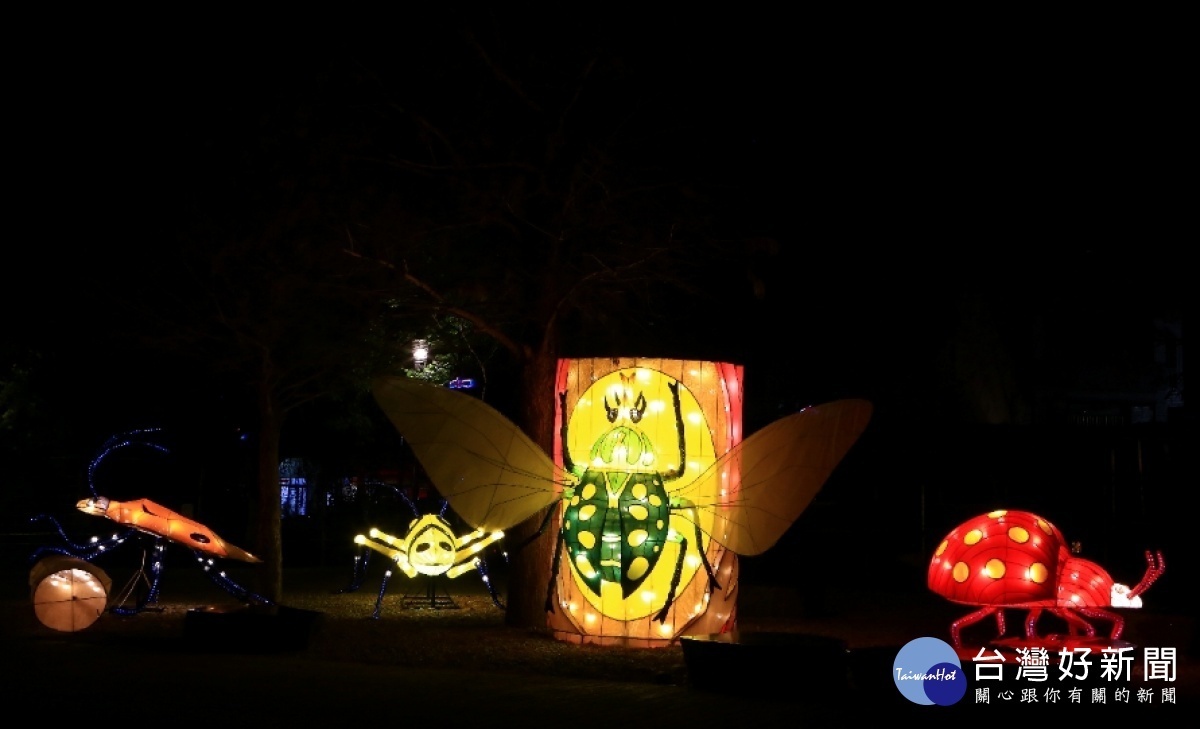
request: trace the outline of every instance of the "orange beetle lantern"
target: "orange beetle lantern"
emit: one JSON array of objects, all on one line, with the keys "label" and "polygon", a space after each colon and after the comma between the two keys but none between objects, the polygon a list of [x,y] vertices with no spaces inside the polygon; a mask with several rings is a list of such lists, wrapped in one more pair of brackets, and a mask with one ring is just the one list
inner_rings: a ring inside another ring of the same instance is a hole
[{"label": "orange beetle lantern", "polygon": [[95,496],[77,501],[76,508],[87,514],[104,517],[122,525],[126,525],[153,536],[163,538],[217,558],[227,558],[252,563],[261,563],[259,558],[243,549],[226,541],[206,526],[152,501],[144,498],[127,501],[119,501],[100,496]]}]

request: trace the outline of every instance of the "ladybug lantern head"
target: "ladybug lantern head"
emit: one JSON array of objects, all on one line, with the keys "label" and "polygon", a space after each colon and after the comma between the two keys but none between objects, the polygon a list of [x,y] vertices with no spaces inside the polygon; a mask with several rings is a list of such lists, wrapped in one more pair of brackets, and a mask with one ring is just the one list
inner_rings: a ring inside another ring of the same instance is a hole
[{"label": "ladybug lantern head", "polygon": [[1119,583],[1113,583],[1110,593],[1110,605],[1113,607],[1138,608],[1142,608],[1142,600],[1140,595],[1132,594],[1131,588],[1126,585]]}]

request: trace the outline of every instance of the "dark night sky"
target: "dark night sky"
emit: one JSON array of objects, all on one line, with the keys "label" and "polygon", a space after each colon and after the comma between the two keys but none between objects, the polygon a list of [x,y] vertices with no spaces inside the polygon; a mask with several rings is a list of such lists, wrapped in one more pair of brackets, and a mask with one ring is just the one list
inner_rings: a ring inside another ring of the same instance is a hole
[{"label": "dark night sky", "polygon": [[[1084,344],[1106,336],[1113,320],[1142,305],[1182,303],[1182,243],[1195,236],[1182,215],[1191,123],[1176,46],[1160,39],[1032,29],[985,35],[977,25],[950,34],[946,25],[912,18],[900,27],[886,18],[834,18],[758,15],[600,17],[581,10],[577,16],[407,17],[373,36],[334,21],[323,36],[286,32],[256,19],[236,30],[203,24],[180,36],[148,38],[122,31],[61,37],[14,69],[13,137],[20,173],[11,237],[3,267],[5,331],[52,344],[82,418],[145,400],[162,405],[164,384],[153,363],[112,350],[106,332],[115,280],[106,272],[137,270],[176,225],[175,212],[188,192],[210,186],[221,156],[203,142],[217,134],[262,133],[272,99],[318,69],[361,63],[421,90],[454,98],[468,90],[439,85],[456,70],[445,49],[464,22],[508,55],[537,54],[552,68],[595,41],[643,72],[628,82],[650,92],[650,109],[693,146],[679,156],[697,175],[719,171],[735,185],[744,230],[778,239],[783,259],[768,272],[768,297],[743,335],[748,384],[794,379],[800,400],[869,393],[903,394],[909,404],[934,377],[926,349],[944,339],[964,301],[977,295],[1012,326],[1069,329]],[[800,356],[803,370],[780,371],[781,347]],[[136,369],[114,385],[101,380],[130,366]],[[121,287],[137,287],[137,277],[124,276]]]}]

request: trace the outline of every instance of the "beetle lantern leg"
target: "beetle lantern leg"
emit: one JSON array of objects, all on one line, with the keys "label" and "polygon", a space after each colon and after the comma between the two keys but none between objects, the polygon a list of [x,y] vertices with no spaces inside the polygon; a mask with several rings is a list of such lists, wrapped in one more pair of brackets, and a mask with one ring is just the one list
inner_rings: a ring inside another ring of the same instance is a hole
[{"label": "beetle lantern leg", "polygon": [[560,430],[561,442],[563,443],[562,454],[564,469],[569,473],[573,473],[575,466],[568,448],[566,445],[568,442],[568,419],[566,414],[567,408],[566,401],[567,395],[567,391],[561,391],[558,397],[559,413],[561,417],[561,425]]},{"label": "beetle lantern leg", "polygon": [[711,593],[714,588],[718,590],[722,589],[716,578],[715,574],[704,550],[699,547],[704,544],[698,522],[693,519],[693,524],[695,528],[696,543],[698,546],[698,552],[706,572],[709,579],[708,591]]},{"label": "beetle lantern leg", "polygon": [[1001,638],[1007,633],[1006,616],[1006,611],[1003,609],[996,609],[995,618],[997,626],[997,637]]},{"label": "beetle lantern leg", "polygon": [[679,553],[666,600],[661,610],[652,618],[661,624],[665,622],[670,608],[674,601],[677,588],[681,578],[681,574],[688,545],[688,541],[682,538],[680,542]]},{"label": "beetle lantern leg", "polygon": [[553,553],[551,569],[551,573],[547,587],[545,602],[545,612],[555,612],[554,605],[554,593],[561,560],[561,552],[563,548],[564,536],[563,532],[560,528]]}]

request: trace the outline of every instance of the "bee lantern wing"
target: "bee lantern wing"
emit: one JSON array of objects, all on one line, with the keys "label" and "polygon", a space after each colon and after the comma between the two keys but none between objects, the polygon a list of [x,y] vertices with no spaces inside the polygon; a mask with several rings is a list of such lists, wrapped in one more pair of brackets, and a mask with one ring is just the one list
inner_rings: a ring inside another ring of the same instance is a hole
[{"label": "bee lantern wing", "polygon": [[750,556],[760,554],[774,545],[808,506],[868,424],[873,408],[867,400],[847,399],[810,407],[776,421],[753,434],[718,460],[698,479],[687,487],[687,493],[720,495],[712,503],[696,503],[698,508],[711,514],[712,524],[709,536],[735,553]]},{"label": "bee lantern wing", "polygon": [[453,390],[399,377],[384,377],[373,381],[372,390],[377,403],[409,445],[434,486],[460,517],[473,526],[489,532],[506,529],[527,519],[560,498],[565,475],[544,451],[507,418],[479,399]]}]

